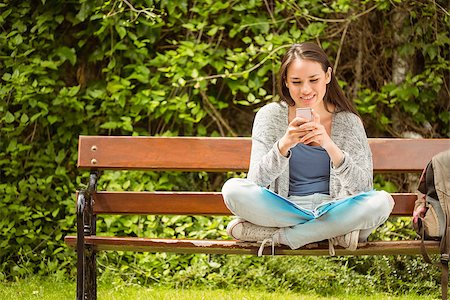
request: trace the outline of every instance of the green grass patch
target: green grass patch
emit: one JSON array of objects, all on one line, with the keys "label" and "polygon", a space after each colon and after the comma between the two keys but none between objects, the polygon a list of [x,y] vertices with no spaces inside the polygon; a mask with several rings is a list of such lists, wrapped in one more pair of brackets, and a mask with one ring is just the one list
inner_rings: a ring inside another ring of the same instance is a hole
[{"label": "green grass patch", "polygon": [[[299,299],[372,299],[376,300],[383,299],[403,299],[407,300],[418,299],[418,300],[437,299],[430,296],[411,294],[399,296],[391,296],[387,294],[378,293],[370,295],[345,294],[328,296],[304,293],[296,293],[285,290],[279,290],[270,292],[253,289],[246,290],[245,286],[239,289],[223,290],[225,289],[214,289],[210,290],[206,289],[191,288],[171,289],[160,287],[146,287],[133,284],[105,282],[100,282],[98,290],[98,299],[112,300],[143,299],[162,299],[166,300],[170,299],[179,300],[183,299],[198,300],[208,299],[239,300],[275,300],[284,299],[288,300]],[[33,277],[12,282],[0,282],[0,299],[7,300],[27,300],[44,299],[48,300],[75,299],[76,285],[74,281],[49,276],[43,278]]]},{"label": "green grass patch", "polygon": [[126,253],[101,253],[98,258],[99,264],[99,277],[101,282],[117,285],[133,285],[181,290],[199,289],[206,290],[237,290],[244,289],[269,292],[280,291],[288,291],[299,294],[312,294],[320,296],[349,295],[361,295],[386,294],[396,296],[409,294],[428,295],[438,295],[440,279],[438,268],[424,264],[422,257],[388,256],[344,257],[298,257],[294,256],[272,257],[268,256],[262,257],[230,255],[184,255],[161,253],[156,254],[136,253],[131,256]]}]

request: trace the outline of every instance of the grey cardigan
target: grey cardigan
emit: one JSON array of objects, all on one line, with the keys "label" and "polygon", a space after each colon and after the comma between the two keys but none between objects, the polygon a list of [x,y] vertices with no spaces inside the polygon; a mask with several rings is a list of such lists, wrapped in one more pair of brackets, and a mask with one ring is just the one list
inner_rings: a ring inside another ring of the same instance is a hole
[{"label": "grey cardigan", "polygon": [[[283,157],[278,148],[278,142],[283,136],[288,126],[288,107],[284,102],[279,103],[270,103],[261,108],[257,113],[255,117],[252,132],[252,147],[249,172],[247,178],[260,186],[267,187],[284,197],[288,197],[289,187],[289,157]],[[364,128],[362,123],[358,116],[349,112],[339,112],[332,115],[331,139],[344,152],[344,159],[342,164],[336,168],[330,165],[330,196],[335,199],[371,190],[373,186],[373,175],[372,156]]]}]

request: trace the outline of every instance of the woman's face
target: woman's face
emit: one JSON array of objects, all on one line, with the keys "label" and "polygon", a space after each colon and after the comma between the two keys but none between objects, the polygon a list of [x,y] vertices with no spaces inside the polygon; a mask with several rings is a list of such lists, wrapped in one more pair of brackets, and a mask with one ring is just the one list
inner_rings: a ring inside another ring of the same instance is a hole
[{"label": "woman's face", "polygon": [[310,60],[296,59],[287,67],[286,81],[285,83],[289,91],[291,97],[295,102],[295,107],[305,107],[318,108],[323,105],[324,107],[323,100],[326,90],[326,85],[331,81],[331,68],[328,68],[327,72],[324,72],[320,63]]}]

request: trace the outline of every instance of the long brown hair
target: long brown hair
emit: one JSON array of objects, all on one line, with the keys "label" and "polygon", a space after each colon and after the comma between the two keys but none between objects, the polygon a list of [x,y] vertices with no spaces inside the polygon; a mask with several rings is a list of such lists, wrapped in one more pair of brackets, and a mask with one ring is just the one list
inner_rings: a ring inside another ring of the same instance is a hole
[{"label": "long brown hair", "polygon": [[[325,52],[317,44],[306,42],[307,43],[295,44],[290,47],[282,58],[281,65],[279,72],[277,86],[281,101],[285,101],[289,106],[293,106],[295,103],[291,97],[288,89],[286,85],[287,70],[291,63],[296,59],[303,59],[317,62],[321,65],[324,72],[327,72],[328,68],[332,68],[332,67]],[[338,83],[333,71],[331,73],[331,79],[326,87],[326,91],[324,98],[325,107],[327,111],[331,112],[328,107],[328,103],[334,105],[336,112],[343,111],[351,112],[359,116],[359,115],[353,103],[345,95]]]}]

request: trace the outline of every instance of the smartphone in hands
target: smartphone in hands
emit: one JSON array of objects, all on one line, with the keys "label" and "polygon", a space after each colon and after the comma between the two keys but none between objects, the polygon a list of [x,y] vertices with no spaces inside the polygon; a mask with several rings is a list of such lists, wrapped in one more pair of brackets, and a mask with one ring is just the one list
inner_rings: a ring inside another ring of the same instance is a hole
[{"label": "smartphone in hands", "polygon": [[312,109],[308,107],[309,108],[297,108],[296,111],[296,117],[300,117],[308,120],[308,122],[312,121],[313,120]]}]

